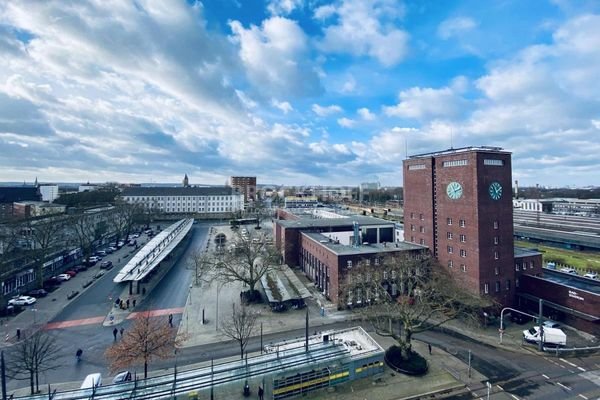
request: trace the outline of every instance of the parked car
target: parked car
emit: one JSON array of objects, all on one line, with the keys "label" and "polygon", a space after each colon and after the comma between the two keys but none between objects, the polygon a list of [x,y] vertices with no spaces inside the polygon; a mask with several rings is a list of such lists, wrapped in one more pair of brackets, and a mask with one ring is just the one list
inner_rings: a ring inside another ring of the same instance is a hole
[{"label": "parked car", "polygon": [[102,260],[102,257],[96,256],[92,256],[88,258],[90,263],[94,263],[94,264]]},{"label": "parked car", "polygon": [[94,275],[94,279],[97,279],[102,277],[105,273],[105,271],[104,270],[100,270]]},{"label": "parked car", "polygon": [[72,270],[79,273],[80,272],[85,271],[89,268],[87,266],[83,265],[77,265],[73,267]]},{"label": "parked car", "polygon": [[34,289],[27,292],[28,297],[29,296],[38,298],[40,297],[44,297],[48,295],[48,292],[44,289]]},{"label": "parked car", "polygon": [[573,268],[568,267],[564,267],[559,270],[561,272],[576,275],[578,275],[577,271]]},{"label": "parked car", "polygon": [[65,274],[67,274],[71,276],[72,277],[73,277],[77,275],[77,271],[76,271],[72,269],[73,270],[69,270],[65,271]]},{"label": "parked car", "polygon": [[100,251],[96,251],[96,255],[99,256],[103,257],[107,255],[106,251],[104,250],[98,250]]},{"label": "parked car", "polygon": [[103,269],[109,270],[110,269],[114,266],[113,265],[112,261],[104,261],[100,264],[100,268]]},{"label": "parked car", "polygon": [[117,248],[109,247],[105,249],[106,253],[108,254],[112,254],[116,249]]},{"label": "parked car", "polygon": [[16,306],[15,305],[21,306],[34,304],[36,302],[36,298],[29,296],[16,296],[8,301],[8,305]]},{"label": "parked car", "polygon": [[583,275],[586,279],[587,278],[595,280],[598,280],[598,274],[594,272],[590,272]]},{"label": "parked car", "polygon": [[139,238],[140,234],[139,236],[139,233],[133,233],[135,234],[131,235],[131,238],[135,239]]},{"label": "parked car", "polygon": [[68,274],[68,273],[64,273],[56,276],[56,279],[60,281],[67,281],[71,279],[71,275]]},{"label": "parked car", "polygon": [[550,320],[547,320],[543,322],[543,327],[546,328],[560,328],[560,324],[554,321]]},{"label": "parked car", "polygon": [[123,242],[125,241],[119,241],[117,244],[117,248],[123,247],[125,243]]},{"label": "parked car", "polygon": [[124,382],[131,381],[132,377],[132,375],[130,371],[122,371],[115,376],[112,381],[113,384],[123,383]]}]

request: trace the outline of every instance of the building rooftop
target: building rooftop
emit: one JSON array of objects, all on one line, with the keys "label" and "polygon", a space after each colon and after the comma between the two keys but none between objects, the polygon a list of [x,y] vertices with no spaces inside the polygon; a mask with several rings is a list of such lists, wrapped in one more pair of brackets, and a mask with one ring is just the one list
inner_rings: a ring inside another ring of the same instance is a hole
[{"label": "building rooftop", "polygon": [[37,200],[41,200],[41,196],[39,192],[37,187],[33,186],[19,186],[17,187],[0,187],[0,203],[11,203],[21,201],[31,200],[35,201]]},{"label": "building rooftop", "polygon": [[363,216],[355,216],[357,215],[346,218],[324,218],[320,219],[312,218],[301,218],[297,220],[278,220],[275,222],[286,228],[321,228],[347,226],[353,227],[353,222],[357,222],[361,226],[370,226],[385,225],[394,226],[394,222],[378,218]]},{"label": "building rooftop", "polygon": [[457,148],[452,148],[445,150],[427,153],[425,153],[409,156],[409,160],[410,159],[425,157],[432,157],[436,156],[453,154],[457,153],[474,152],[484,152],[488,153],[492,152],[497,153],[510,154],[510,152],[504,151],[501,147],[483,146],[471,146],[467,147]]},{"label": "building rooftop", "polygon": [[426,246],[416,244],[407,242],[391,243],[385,243],[363,244],[357,247],[349,245],[342,244],[330,239],[326,236],[320,233],[308,232],[302,232],[303,235],[315,241],[319,242],[323,246],[329,249],[337,255],[354,255],[378,253],[418,250],[427,250]]},{"label": "building rooftop", "polygon": [[514,246],[514,256],[517,257],[528,257],[541,255],[541,252],[536,249],[532,248],[526,248]]},{"label": "building rooftop", "polygon": [[163,187],[155,186],[153,187],[129,187],[124,189],[121,195],[124,196],[222,196],[235,194],[239,193],[236,190],[230,187],[223,186],[201,187]]},{"label": "building rooftop", "polygon": [[562,272],[544,268],[543,271],[543,277],[539,278],[554,282],[580,290],[590,292],[595,294],[600,295],[600,282],[595,281],[590,279]]}]

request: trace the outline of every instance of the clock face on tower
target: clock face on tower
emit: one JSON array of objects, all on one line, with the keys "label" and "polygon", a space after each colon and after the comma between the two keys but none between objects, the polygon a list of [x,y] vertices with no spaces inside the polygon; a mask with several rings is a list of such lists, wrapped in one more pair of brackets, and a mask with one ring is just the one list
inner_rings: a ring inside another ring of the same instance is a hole
[{"label": "clock face on tower", "polygon": [[463,192],[463,189],[460,183],[456,182],[450,182],[447,187],[446,191],[449,198],[454,200],[458,199],[462,196]]},{"label": "clock face on tower", "polygon": [[501,198],[502,194],[502,187],[500,183],[496,182],[492,182],[489,187],[489,193],[490,197],[494,200],[498,200]]}]

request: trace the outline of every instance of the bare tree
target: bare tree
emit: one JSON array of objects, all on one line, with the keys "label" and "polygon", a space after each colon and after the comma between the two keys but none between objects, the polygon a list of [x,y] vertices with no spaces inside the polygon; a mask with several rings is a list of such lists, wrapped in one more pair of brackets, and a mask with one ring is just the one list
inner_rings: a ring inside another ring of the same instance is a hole
[{"label": "bare tree", "polygon": [[97,239],[97,233],[96,224],[93,219],[93,216],[86,214],[79,214],[81,215],[76,215],[70,218],[69,227],[73,234],[86,260],[89,261],[89,258],[92,254],[94,241]]},{"label": "bare tree", "polygon": [[147,378],[148,365],[154,358],[166,359],[173,355],[175,348],[183,343],[186,337],[176,336],[176,332],[170,327],[166,319],[163,318],[151,317],[149,311],[140,315],[129,329],[125,331],[123,337],[106,350],[105,356],[109,362],[110,368],[112,372],[134,365],[144,365],[144,378]]},{"label": "bare tree", "polygon": [[[484,307],[490,305],[489,301],[479,298],[457,284],[430,255],[420,254],[409,254],[405,255],[383,258],[378,266],[362,263],[346,273],[346,282],[342,286],[340,299],[361,314],[372,323],[378,333],[393,336],[397,341],[404,359],[408,358],[412,350],[411,343],[413,335],[443,324],[450,320],[458,318],[476,318]],[[392,328],[396,322],[402,326],[399,333]]]},{"label": "bare tree", "polygon": [[245,348],[256,326],[256,322],[258,317],[258,314],[250,309],[243,303],[236,308],[235,302],[232,306],[232,317],[223,323],[221,328],[222,332],[225,336],[237,341],[240,347],[241,358],[243,359]]},{"label": "bare tree", "polygon": [[67,239],[65,237],[65,220],[61,217],[51,217],[38,220],[30,220],[26,222],[27,229],[33,243],[33,253],[36,264],[36,281],[38,287],[42,289],[44,278],[43,264],[51,253],[64,245]]},{"label": "bare tree", "polygon": [[126,238],[130,233],[136,218],[139,212],[139,206],[122,202],[121,202],[116,205],[112,220],[112,226],[117,236],[116,240],[117,242],[122,238]]},{"label": "bare tree", "polygon": [[281,257],[279,253],[273,245],[267,244],[265,240],[250,235],[244,236],[236,232],[232,245],[225,249],[225,245],[221,246],[216,255],[209,253],[203,255],[200,262],[204,272],[210,271],[216,279],[223,282],[242,282],[249,286],[249,294],[248,299],[252,300],[256,297],[255,290],[256,285],[264,275],[272,271],[276,271],[281,268],[279,261]]},{"label": "bare tree", "polygon": [[54,369],[60,366],[60,347],[57,343],[54,337],[50,335],[47,331],[40,330],[14,345],[8,353],[7,362],[7,374],[14,379],[21,380],[29,379],[31,392],[31,395],[39,391],[39,374],[49,370]]}]

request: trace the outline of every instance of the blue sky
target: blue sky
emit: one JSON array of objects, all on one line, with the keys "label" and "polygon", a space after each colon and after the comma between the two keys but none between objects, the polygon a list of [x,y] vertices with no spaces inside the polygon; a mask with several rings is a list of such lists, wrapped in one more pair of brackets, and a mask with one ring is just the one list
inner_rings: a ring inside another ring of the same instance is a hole
[{"label": "blue sky", "polygon": [[298,185],[348,185],[377,180],[386,185],[402,185],[402,160],[408,155],[454,147],[486,145],[499,146],[513,153],[513,176],[521,185],[576,186],[600,185],[600,3],[596,1],[495,1],[305,0],[109,1],[9,1],[0,3],[0,176],[1,181],[63,181],[177,182],[186,172],[192,183],[223,184],[229,175],[256,175],[259,182]]}]

